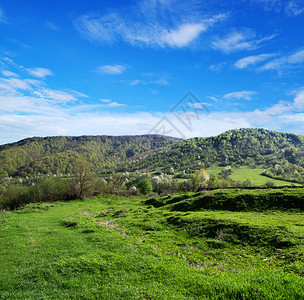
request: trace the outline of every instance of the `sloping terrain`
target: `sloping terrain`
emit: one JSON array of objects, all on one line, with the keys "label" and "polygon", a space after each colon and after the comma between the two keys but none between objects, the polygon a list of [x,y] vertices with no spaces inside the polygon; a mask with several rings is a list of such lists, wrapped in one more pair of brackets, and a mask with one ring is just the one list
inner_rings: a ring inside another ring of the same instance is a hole
[{"label": "sloping terrain", "polygon": [[67,174],[72,172],[72,166],[74,162],[80,159],[88,161],[97,173],[127,172],[155,172],[172,173],[172,168],[175,173],[191,174],[197,169],[213,167],[213,165],[238,167],[243,166],[255,169],[262,169],[263,175],[273,178],[293,182],[304,183],[304,136],[288,133],[283,133],[261,129],[241,129],[228,131],[218,136],[206,138],[194,138],[186,140],[182,140],[169,137],[153,135],[112,137],[108,136],[57,137],[37,138],[31,138],[15,143],[0,146],[0,177],[33,174],[38,172],[45,174],[50,172]]},{"label": "sloping terrain", "polygon": [[79,159],[84,159],[91,163],[95,170],[99,170],[103,168],[119,162],[128,160],[129,157],[136,157],[143,153],[149,153],[157,149],[169,146],[180,140],[174,138],[154,135],[145,135],[143,136],[98,136],[60,137],[30,138],[15,143],[0,146],[0,176],[4,177],[13,175],[32,174],[36,172],[45,173],[51,172],[56,173],[71,173],[73,162]]},{"label": "sloping terrain", "polygon": [[303,212],[273,210],[264,212],[212,210],[178,212],[166,207],[157,208],[146,204],[140,199],[108,197],[65,202],[33,204],[14,212],[0,212],[0,285],[0,299],[253,299],[304,299],[304,274],[303,249],[304,233]]}]

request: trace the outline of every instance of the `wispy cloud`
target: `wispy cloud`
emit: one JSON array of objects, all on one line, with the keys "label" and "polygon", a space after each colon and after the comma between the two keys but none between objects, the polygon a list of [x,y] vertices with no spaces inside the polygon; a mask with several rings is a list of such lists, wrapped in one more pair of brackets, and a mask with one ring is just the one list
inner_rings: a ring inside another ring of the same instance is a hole
[{"label": "wispy cloud", "polygon": [[16,78],[0,78],[0,93],[18,94],[20,90],[21,91],[28,91],[32,89],[32,87],[24,80],[23,80]]},{"label": "wispy cloud", "polygon": [[303,13],[304,11],[304,4],[303,0],[251,0],[251,4],[260,6],[266,11],[283,12],[285,11],[288,16],[297,16]]},{"label": "wispy cloud", "polygon": [[53,75],[52,71],[46,68],[36,67],[38,68],[30,68],[26,69],[29,74],[35,77],[40,78],[45,78],[47,76]]},{"label": "wispy cloud", "polygon": [[32,94],[40,99],[43,99],[47,101],[51,101],[52,103],[65,104],[69,102],[73,102],[78,100],[78,93],[73,91],[68,92],[50,89],[46,88],[43,88],[38,91],[34,90]]},{"label": "wispy cloud", "polygon": [[145,1],[138,1],[136,5],[122,9],[119,12],[115,11],[101,16],[91,15],[84,15],[78,18],[74,23],[79,32],[87,39],[98,42],[112,44],[120,40],[133,46],[174,47],[180,48],[188,46],[213,24],[227,19],[228,14],[220,14],[209,17],[204,16],[196,0],[190,0],[186,3],[183,1],[143,0]]},{"label": "wispy cloud", "polygon": [[49,21],[45,21],[47,22],[45,23],[48,28],[54,31],[57,31],[59,29],[57,25],[54,23]]},{"label": "wispy cloud", "polygon": [[168,80],[164,79],[148,80],[137,79],[133,80],[122,80],[121,82],[125,83],[125,84],[130,86],[143,85],[151,85],[149,84],[161,85],[165,86],[169,85],[169,84]]},{"label": "wispy cloud", "polygon": [[196,24],[182,24],[178,29],[174,30],[163,36],[164,43],[167,44],[172,47],[183,47],[188,45],[189,44],[199,36],[201,32],[205,31],[207,29],[206,25],[198,23]]},{"label": "wispy cloud", "polygon": [[[0,143],[4,143],[16,141],[26,137],[35,136],[64,135],[80,135],[89,134],[94,135],[107,134],[111,135],[142,134],[147,134],[159,121],[165,115],[162,113],[150,113],[146,112],[126,113],[117,113],[95,109],[92,111],[88,105],[76,105],[77,110],[73,110],[69,107],[63,107],[46,102],[39,98],[19,96],[9,98],[0,96],[0,129],[3,133],[0,138]],[[205,136],[211,136],[219,134],[227,130],[248,127],[262,127],[277,130],[286,130],[286,128],[291,128],[295,131],[301,132],[304,128],[304,88],[295,91],[291,101],[280,101],[266,108],[247,111],[227,112],[228,111],[213,112],[206,118],[193,119],[192,128],[192,132],[185,132],[182,124],[178,122],[172,114],[168,116],[170,122],[183,132],[186,137]],[[109,99],[101,99],[103,104],[107,105],[116,102]],[[27,112],[26,116],[23,112]]]},{"label": "wispy cloud", "polygon": [[272,39],[277,35],[271,35],[260,38],[256,38],[256,34],[252,30],[248,29],[246,30],[238,31],[234,31],[223,37],[217,37],[211,44],[214,49],[222,50],[221,51],[228,54],[234,52],[245,50],[254,50],[259,48],[263,46],[264,42]]},{"label": "wispy cloud", "polygon": [[209,69],[214,72],[219,72],[228,64],[225,62],[221,63],[214,64],[209,66]]},{"label": "wispy cloud", "polygon": [[106,103],[104,104],[108,107],[122,107],[126,106],[126,104],[122,104],[115,101],[113,101],[109,99],[100,99],[101,102]]},{"label": "wispy cloud", "polygon": [[19,75],[13,72],[6,70],[2,70],[1,72],[3,76],[8,77],[19,77]]},{"label": "wispy cloud", "polygon": [[255,91],[237,91],[239,92],[234,92],[228,93],[223,96],[223,99],[228,100],[251,100],[253,95],[257,94],[256,93]]},{"label": "wispy cloud", "polygon": [[292,68],[299,67],[303,66],[304,62],[304,49],[302,49],[297,51],[292,54],[286,56],[282,56],[276,59],[270,61],[261,67],[260,70],[264,71],[269,70],[274,70],[281,71],[286,68]]},{"label": "wispy cloud", "polygon": [[286,7],[286,11],[288,15],[297,16],[303,13],[304,11],[304,2],[299,0],[293,0],[288,3]]},{"label": "wispy cloud", "polygon": [[259,63],[267,60],[276,55],[274,54],[259,54],[261,55],[250,56],[243,58],[237,61],[233,66],[239,69],[244,69],[248,67],[248,66],[255,65]]},{"label": "wispy cloud", "polygon": [[5,23],[6,21],[4,14],[2,9],[0,7],[0,23]]},{"label": "wispy cloud", "polygon": [[125,71],[126,67],[122,65],[105,65],[98,67],[97,70],[100,74],[101,73],[112,75],[122,74]]}]

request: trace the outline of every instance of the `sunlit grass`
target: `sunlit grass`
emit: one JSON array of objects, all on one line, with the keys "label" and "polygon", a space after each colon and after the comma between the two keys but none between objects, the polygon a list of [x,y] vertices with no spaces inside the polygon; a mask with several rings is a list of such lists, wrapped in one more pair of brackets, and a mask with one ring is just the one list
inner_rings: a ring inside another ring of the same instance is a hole
[{"label": "sunlit grass", "polygon": [[[282,212],[278,211],[265,213],[220,211],[176,212],[144,204],[143,199],[108,197],[50,204],[34,204],[15,212],[5,213],[1,220],[0,235],[0,299],[300,299],[304,297],[303,268],[303,252],[304,222],[302,213]],[[274,248],[272,238],[281,238],[282,249]],[[255,241],[247,241],[246,236],[260,238]],[[283,242],[288,239],[291,244]]]}]

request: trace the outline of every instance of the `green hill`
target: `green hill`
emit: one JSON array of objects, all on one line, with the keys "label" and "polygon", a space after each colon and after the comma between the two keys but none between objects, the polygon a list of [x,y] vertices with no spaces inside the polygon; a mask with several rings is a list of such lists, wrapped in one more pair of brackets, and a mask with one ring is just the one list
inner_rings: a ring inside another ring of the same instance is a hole
[{"label": "green hill", "polygon": [[91,163],[96,173],[126,172],[153,172],[174,173],[186,174],[192,174],[195,170],[203,168],[210,168],[215,165],[222,167],[229,166],[235,168],[244,167],[256,169],[261,169],[264,175],[275,179],[279,179],[291,182],[303,182],[304,174],[304,158],[302,154],[304,149],[304,136],[290,133],[284,133],[260,129],[241,129],[237,130],[231,130],[217,136],[206,138],[195,138],[184,140],[169,137],[154,135],[112,137],[108,136],[57,137],[31,138],[15,143],[0,146],[0,177],[39,173],[46,174],[51,172],[66,174],[71,173],[73,162],[79,159],[84,159]]},{"label": "green hill", "polygon": [[141,161],[134,164],[134,167],[138,169],[155,170],[160,170],[167,173],[171,167],[178,171],[185,170],[186,173],[193,173],[194,170],[211,167],[215,164],[221,166],[230,166],[237,167],[246,166],[252,168],[266,169],[264,175],[274,178],[297,182],[301,182],[304,175],[304,156],[302,155],[304,150],[303,136],[289,133],[284,133],[260,129],[241,129],[228,131],[215,137],[203,138],[192,138],[172,145],[169,151],[156,153]]},{"label": "green hill", "polygon": [[0,146],[0,176],[4,177],[8,176],[32,174],[38,172],[46,174],[50,172],[57,173],[68,173],[72,171],[72,166],[73,162],[79,159],[83,159],[89,161],[94,167],[96,171],[112,165],[118,162],[125,161],[130,157],[135,157],[143,153],[148,154],[156,149],[170,146],[179,141],[178,139],[174,138],[155,135],[144,135],[142,136],[91,136],[69,137],[53,137],[39,138],[41,137],[30,138],[14,143]]}]

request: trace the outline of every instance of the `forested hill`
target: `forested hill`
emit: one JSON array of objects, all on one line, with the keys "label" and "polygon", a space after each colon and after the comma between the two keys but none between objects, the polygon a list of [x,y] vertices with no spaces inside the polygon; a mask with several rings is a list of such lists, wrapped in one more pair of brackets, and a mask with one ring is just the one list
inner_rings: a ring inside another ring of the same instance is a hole
[{"label": "forested hill", "polygon": [[0,146],[0,177],[31,174],[38,172],[41,173],[68,173],[72,172],[72,166],[74,162],[80,159],[84,159],[92,164],[96,170],[124,161],[131,157],[135,157],[143,153],[149,154],[157,149],[170,146],[182,140],[174,138],[156,135],[144,135],[142,136],[91,136],[69,137],[59,136],[61,137],[49,137],[43,138],[37,137],[25,139],[18,142]]},{"label": "forested hill", "polygon": [[168,172],[171,167],[176,171],[181,170],[190,170],[190,173],[197,169],[210,167],[211,165],[216,164],[223,166],[247,166],[255,168],[257,167],[267,169],[268,174],[273,177],[289,179],[292,177],[299,178],[304,176],[304,136],[288,133],[284,133],[262,129],[248,129],[231,130],[217,136],[206,138],[195,138],[189,139],[177,144],[172,145],[171,149],[161,155],[155,154],[134,164],[134,168],[141,169],[160,169],[164,172]]},{"label": "forested hill", "polygon": [[168,174],[173,167],[175,173],[184,171],[190,173],[197,169],[210,167],[215,164],[222,166],[245,166],[263,168],[267,169],[266,174],[274,177],[296,180],[304,178],[304,136],[288,133],[284,133],[260,129],[241,129],[237,130],[231,130],[217,136],[206,138],[195,138],[184,140],[156,135],[130,136],[96,136],[62,137],[30,138],[15,143],[0,146],[0,177],[19,175],[23,175],[39,173],[46,174],[50,172],[67,174],[72,172],[72,166],[75,161],[83,159],[91,163],[95,171],[120,172],[125,171],[132,172],[138,170],[144,172],[160,171]]}]

